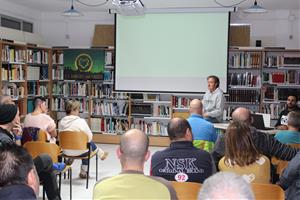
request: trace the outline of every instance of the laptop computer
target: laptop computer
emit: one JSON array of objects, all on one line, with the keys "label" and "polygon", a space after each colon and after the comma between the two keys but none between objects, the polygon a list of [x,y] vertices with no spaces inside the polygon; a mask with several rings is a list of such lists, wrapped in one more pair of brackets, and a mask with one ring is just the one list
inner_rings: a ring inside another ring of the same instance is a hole
[{"label": "laptop computer", "polygon": [[264,118],[263,120],[263,115],[259,114],[251,114],[252,120],[252,127],[253,125],[256,129],[263,130],[270,130],[275,129],[270,127],[265,127]]}]

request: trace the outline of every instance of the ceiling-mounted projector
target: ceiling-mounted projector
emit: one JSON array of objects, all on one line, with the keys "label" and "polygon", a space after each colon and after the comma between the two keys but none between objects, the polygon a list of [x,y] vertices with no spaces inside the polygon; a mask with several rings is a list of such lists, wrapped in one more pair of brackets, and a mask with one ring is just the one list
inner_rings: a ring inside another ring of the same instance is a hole
[{"label": "ceiling-mounted projector", "polygon": [[112,0],[112,4],[114,9],[115,9],[118,14],[122,15],[133,16],[140,15],[144,15],[144,8],[145,10],[143,3],[139,0]]}]

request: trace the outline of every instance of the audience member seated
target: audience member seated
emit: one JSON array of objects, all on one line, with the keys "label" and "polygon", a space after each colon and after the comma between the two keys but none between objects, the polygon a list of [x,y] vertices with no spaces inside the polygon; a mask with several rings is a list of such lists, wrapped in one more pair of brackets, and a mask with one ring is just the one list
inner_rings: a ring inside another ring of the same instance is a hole
[{"label": "audience member seated", "polygon": [[213,146],[216,140],[218,135],[212,123],[204,119],[203,120],[202,114],[203,106],[200,100],[196,99],[195,99],[191,101],[189,109],[190,117],[187,119],[192,129],[193,139],[193,145],[198,148],[205,150],[209,152],[213,149]]},{"label": "audience member seated", "polygon": [[288,115],[288,120],[287,124],[288,126],[288,130],[284,130],[277,132],[277,134],[275,136],[276,139],[281,142],[287,144],[292,144],[296,143],[299,144],[300,142],[300,111],[290,111]]},{"label": "audience member seated", "polygon": [[33,161],[31,157],[26,150],[19,146],[13,143],[0,143],[0,199],[7,200],[26,199],[30,199],[32,200],[37,198],[39,191],[39,180]]},{"label": "audience member seated", "polygon": [[168,125],[168,134],[171,141],[170,147],[169,147],[164,150],[156,152],[152,157],[151,164],[151,170],[150,174],[155,176],[159,176],[164,178],[170,181],[187,182],[195,182],[202,183],[204,180],[215,172],[215,167],[212,158],[209,153],[201,149],[194,147],[192,142],[193,138],[190,125],[187,120],[180,118],[173,118]]},{"label": "audience member seated", "polygon": [[120,174],[113,177],[104,179],[97,183],[94,188],[93,197],[94,200],[99,199],[178,199],[175,191],[169,182],[159,177],[153,177],[144,175],[144,164],[148,159],[150,155],[148,148],[149,144],[149,140],[146,134],[136,129],[131,129],[121,136],[120,145],[117,149],[117,155],[121,163],[122,171]]},{"label": "audience member seated", "polygon": [[249,183],[248,183],[240,176],[234,173],[230,172],[219,172],[206,179],[204,182],[201,188],[198,196],[198,200],[202,200],[225,199],[235,199],[254,200],[255,198],[254,194]]},{"label": "audience member seated", "polygon": [[286,107],[279,115],[278,121],[277,122],[275,126],[277,127],[277,129],[283,130],[287,130],[287,116],[289,112],[294,111],[300,111],[300,109],[297,105],[298,100],[296,95],[289,95],[287,100]]},{"label": "audience member seated", "polygon": [[[96,151],[98,150],[100,157],[101,161],[102,160],[106,159],[108,152],[104,152],[101,148],[97,148],[96,144],[92,142],[92,140],[93,134],[85,120],[79,117],[80,107],[80,102],[78,101],[73,100],[69,100],[65,102],[65,106],[66,116],[61,119],[58,126],[59,132],[62,131],[73,131],[84,132],[88,137],[88,141],[90,142],[91,148],[92,151]],[[65,154],[71,156],[83,156],[87,155],[87,151],[77,150],[73,150],[63,149],[64,153]],[[86,178],[87,174],[88,159],[82,159],[81,171],[79,175],[82,178]]]},{"label": "audience member seated", "polygon": [[[249,110],[245,108],[241,107],[238,107],[232,114],[232,120],[235,121],[239,121],[247,123],[250,127],[253,142],[256,148],[260,153],[261,154],[267,156],[269,159],[273,156],[277,158],[277,159],[289,161],[290,160],[297,154],[297,149],[291,147],[287,145],[281,143],[272,136],[272,135],[264,133],[258,131],[252,126],[250,126],[251,122],[251,114]],[[225,134],[219,134],[219,136],[215,144],[212,154],[214,158],[216,164],[218,163],[220,159],[224,156],[225,148]]]},{"label": "audience member seated", "polygon": [[45,98],[41,97],[36,97],[34,100],[34,104],[35,108],[33,112],[26,115],[24,122],[24,128],[29,127],[34,127],[38,128],[47,132],[47,140],[51,142],[51,143],[55,143],[57,134],[56,129],[56,125],[53,119],[48,115],[47,116],[48,109]]},{"label": "audience member seated", "polygon": [[249,126],[245,123],[241,122],[232,122],[228,127],[226,131],[225,142],[225,155],[219,162],[219,167],[220,171],[231,171],[243,176],[246,181],[250,183],[270,183],[270,161],[267,157],[260,154],[257,150],[253,143]]},{"label": "audience member seated", "polygon": [[[37,156],[34,160],[34,164],[37,171],[40,179],[43,183],[47,196],[49,200],[59,200],[60,198],[57,182],[56,176],[53,171],[52,166],[52,161],[50,156],[46,154],[41,154],[43,155]],[[12,131],[15,126],[20,123],[19,111],[17,106],[13,104],[2,104],[0,107],[0,144],[9,143],[14,143],[16,142]]]},{"label": "audience member seated", "polygon": [[285,198],[289,200],[298,200],[300,196],[300,152],[298,152],[296,156],[290,161],[287,167],[283,172],[283,173],[280,178],[279,184],[285,191]]}]

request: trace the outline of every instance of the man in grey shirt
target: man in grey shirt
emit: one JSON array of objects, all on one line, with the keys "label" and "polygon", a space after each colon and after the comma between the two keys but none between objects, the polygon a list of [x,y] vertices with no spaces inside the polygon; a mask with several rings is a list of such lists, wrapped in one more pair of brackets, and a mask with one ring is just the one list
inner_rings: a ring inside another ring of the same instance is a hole
[{"label": "man in grey shirt", "polygon": [[214,123],[216,122],[220,122],[222,121],[224,108],[225,100],[223,93],[223,92],[219,87],[220,82],[218,77],[213,75],[207,77],[208,86],[208,90],[205,94],[203,98],[203,107],[204,111],[203,116],[205,118],[209,121]]}]

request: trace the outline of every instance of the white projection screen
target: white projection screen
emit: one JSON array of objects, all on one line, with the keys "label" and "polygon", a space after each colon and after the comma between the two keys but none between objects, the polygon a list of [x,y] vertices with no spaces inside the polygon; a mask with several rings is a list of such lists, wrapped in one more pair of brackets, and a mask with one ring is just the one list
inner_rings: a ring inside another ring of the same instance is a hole
[{"label": "white projection screen", "polygon": [[173,93],[181,92],[186,93],[201,93],[207,91],[207,83],[206,78],[210,75],[217,75],[220,79],[220,88],[227,93],[227,68],[228,46],[229,16],[229,12],[215,13],[170,13],[146,14],[143,16],[116,16],[116,31],[115,90],[118,91],[160,92]]}]

